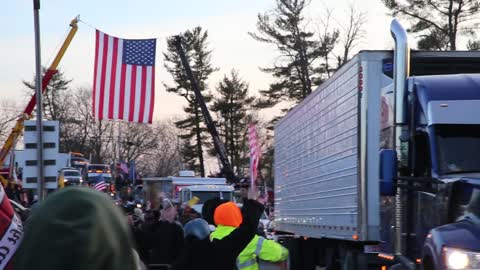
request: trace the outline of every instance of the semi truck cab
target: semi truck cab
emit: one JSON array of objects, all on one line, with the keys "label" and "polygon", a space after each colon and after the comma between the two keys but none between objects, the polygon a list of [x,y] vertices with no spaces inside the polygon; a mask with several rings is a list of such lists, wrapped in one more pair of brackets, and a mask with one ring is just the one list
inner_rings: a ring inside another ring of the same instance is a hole
[{"label": "semi truck cab", "polygon": [[[415,76],[407,77],[404,94],[392,91],[393,87],[383,89],[381,112],[382,117],[381,148],[384,149],[380,159],[383,168],[387,167],[390,172],[381,171],[381,182],[382,202],[387,210],[382,213],[383,239],[398,238],[401,246],[383,244],[384,250],[396,254],[400,253],[422,264],[424,269],[480,269],[480,157],[478,153],[480,146],[480,74],[460,74],[442,75]],[[399,195],[401,199],[400,206],[388,198]],[[387,228],[402,227],[393,235],[386,232]],[[391,159],[386,166],[385,159]]]},{"label": "semi truck cab", "polygon": [[426,233],[427,227],[414,233],[419,233],[417,241],[425,241],[420,255],[425,269],[480,269],[480,156],[478,152],[480,148],[480,75],[468,74],[455,75],[433,76],[411,78],[412,90],[408,92],[411,97],[410,105],[412,114],[410,128],[415,131],[410,141],[412,151],[410,165],[414,176],[432,178],[432,183],[416,184],[421,189],[427,188],[432,190],[417,191],[420,193],[414,199],[421,203],[423,197],[428,196],[432,198],[431,203],[424,205],[431,208],[430,214],[440,216],[431,222],[432,229]]},{"label": "semi truck cab", "polygon": [[103,164],[88,164],[87,167],[86,177],[87,181],[88,184],[93,185],[97,182],[100,175],[101,175],[103,179],[106,183],[108,187],[107,190],[112,191],[114,190],[114,184],[112,180],[112,174],[109,165]]}]

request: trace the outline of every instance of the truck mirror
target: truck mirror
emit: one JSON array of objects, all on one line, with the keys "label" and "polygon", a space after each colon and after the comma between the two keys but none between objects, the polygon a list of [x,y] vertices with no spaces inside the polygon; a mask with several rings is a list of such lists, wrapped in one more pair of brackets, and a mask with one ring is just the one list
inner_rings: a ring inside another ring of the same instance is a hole
[{"label": "truck mirror", "polygon": [[385,149],[380,151],[380,191],[381,195],[386,196],[390,196],[395,195],[395,191],[394,184],[395,180],[394,178],[397,173],[397,154],[395,150],[389,149]]}]

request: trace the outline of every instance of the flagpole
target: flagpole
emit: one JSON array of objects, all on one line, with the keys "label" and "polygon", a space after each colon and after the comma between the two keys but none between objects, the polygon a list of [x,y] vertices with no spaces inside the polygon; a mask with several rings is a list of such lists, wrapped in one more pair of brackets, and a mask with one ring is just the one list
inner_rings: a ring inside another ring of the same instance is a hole
[{"label": "flagpole", "polygon": [[39,18],[40,0],[33,0],[34,12],[34,21],[35,43],[35,81],[36,103],[36,116],[37,120],[36,124],[37,134],[37,178],[38,200],[40,201],[44,200],[45,195],[44,191],[45,189],[43,163],[43,149],[42,106],[41,74],[41,62],[40,33]]},{"label": "flagpole", "polygon": [[[120,152],[119,147],[120,149],[119,136],[120,124],[118,120],[113,120],[114,123],[112,127],[113,131],[113,134],[112,139],[115,147],[114,148],[114,157],[112,171],[113,179],[111,180],[116,180],[119,174],[118,173],[117,166],[119,163],[119,159]],[[116,128],[117,130],[115,135],[115,133],[115,123],[118,123],[116,124]]]},{"label": "flagpole", "polygon": [[250,180],[251,184],[250,182],[251,188],[253,190],[255,190],[256,184],[256,180],[254,174],[254,164],[252,156],[250,154]]},{"label": "flagpole", "polygon": [[[117,120],[117,130],[118,128],[117,137],[117,149],[118,153],[117,158],[118,158],[115,164],[115,182],[117,178],[120,177],[121,169],[119,170],[120,165],[121,161],[121,121],[119,120]],[[119,195],[118,193],[117,196],[120,196],[121,194],[121,190]],[[118,187],[115,186],[115,189],[118,190]],[[118,165],[119,167],[116,166]]]},{"label": "flagpole", "polygon": [[[121,126],[120,122],[122,122],[118,120],[117,122],[118,124],[117,123],[118,133],[117,142],[118,148],[117,146],[118,156],[118,164],[120,164],[121,160],[121,153],[120,149],[121,145]],[[115,169],[117,172],[118,175],[118,171],[116,167]]]}]

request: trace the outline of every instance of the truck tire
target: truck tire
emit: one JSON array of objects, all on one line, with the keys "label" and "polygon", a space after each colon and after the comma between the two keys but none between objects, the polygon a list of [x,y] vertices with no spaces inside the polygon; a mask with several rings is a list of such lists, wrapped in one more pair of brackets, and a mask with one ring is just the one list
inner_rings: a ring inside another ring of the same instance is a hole
[{"label": "truck tire", "polygon": [[293,270],[294,269],[302,269],[301,258],[301,254],[299,246],[299,239],[289,236],[283,236],[279,237],[278,242],[286,248],[288,249],[289,253],[289,269]]},{"label": "truck tire", "polygon": [[367,260],[365,255],[362,251],[355,247],[344,246],[340,246],[340,252],[339,250],[340,258],[341,270],[348,270],[352,269],[361,270],[368,270],[368,265]]},{"label": "truck tire", "polygon": [[289,250],[289,269],[294,270],[300,269],[305,270],[315,270],[318,264],[319,250],[322,250],[319,246],[319,241],[315,239],[304,239],[306,238],[291,237],[287,236],[279,238],[278,242]]},{"label": "truck tire", "polygon": [[432,257],[430,256],[426,256],[422,261],[422,269],[425,270],[435,270],[435,268]]},{"label": "truck tire", "polygon": [[341,266],[339,260],[340,256],[338,254],[338,250],[336,247],[332,246],[328,246],[325,250],[325,264],[326,270],[340,270],[341,268]]}]

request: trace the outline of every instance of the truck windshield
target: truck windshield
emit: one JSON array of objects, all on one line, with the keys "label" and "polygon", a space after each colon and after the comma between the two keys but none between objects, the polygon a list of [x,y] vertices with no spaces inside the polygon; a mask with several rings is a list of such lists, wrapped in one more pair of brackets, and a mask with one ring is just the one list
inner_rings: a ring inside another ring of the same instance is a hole
[{"label": "truck windshield", "polygon": [[65,171],[64,174],[64,176],[80,176],[80,172],[76,171]]},{"label": "truck windshield", "polygon": [[192,197],[195,196],[199,198],[200,199],[198,203],[201,204],[208,200],[216,197],[221,198],[226,200],[231,201],[232,196],[231,192],[225,192],[227,191],[222,192],[218,191],[212,192],[214,191],[209,192],[205,191],[202,192],[198,191],[196,192],[192,192]]},{"label": "truck windshield", "polygon": [[437,156],[439,173],[444,174],[466,173],[473,172],[480,172],[480,156],[479,152],[480,146],[480,125],[452,125],[437,125],[434,127],[436,139]]},{"label": "truck windshield", "polygon": [[467,214],[472,214],[479,218],[480,218],[480,186],[478,186],[466,183],[458,183],[458,184],[453,193],[453,216],[455,220]]},{"label": "truck windshield", "polygon": [[109,169],[108,165],[89,165],[87,166],[88,170],[89,171],[108,171]]}]

